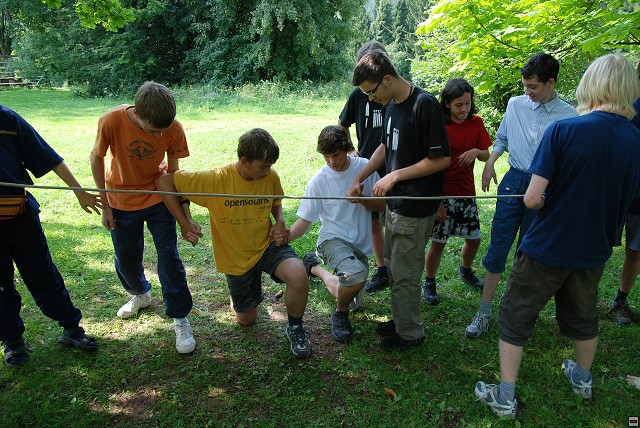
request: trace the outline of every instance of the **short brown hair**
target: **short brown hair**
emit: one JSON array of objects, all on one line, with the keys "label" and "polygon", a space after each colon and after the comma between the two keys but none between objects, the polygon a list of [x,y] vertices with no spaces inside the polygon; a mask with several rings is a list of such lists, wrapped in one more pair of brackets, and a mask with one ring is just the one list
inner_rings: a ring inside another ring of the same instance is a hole
[{"label": "short brown hair", "polygon": [[266,130],[259,128],[254,128],[239,137],[239,142],[237,151],[238,159],[245,158],[250,162],[256,160],[260,160],[273,165],[279,157],[279,147],[273,138]]},{"label": "short brown hair", "polygon": [[398,74],[389,58],[383,50],[371,48],[362,55],[355,68],[353,73],[352,82],[352,86],[360,86],[364,81],[375,82],[381,81],[384,76],[389,75],[393,77],[398,77]]},{"label": "short brown hair", "polygon": [[174,98],[171,92],[164,85],[151,81],[146,81],[138,90],[134,98],[135,108],[137,113],[140,118],[149,122],[152,126],[162,129],[170,127],[175,119],[176,113],[176,106]]},{"label": "short brown hair", "polygon": [[349,152],[354,150],[353,144],[349,141],[345,130],[339,126],[326,126],[321,132],[318,138],[317,147],[318,152],[324,155],[329,155],[338,151]]}]

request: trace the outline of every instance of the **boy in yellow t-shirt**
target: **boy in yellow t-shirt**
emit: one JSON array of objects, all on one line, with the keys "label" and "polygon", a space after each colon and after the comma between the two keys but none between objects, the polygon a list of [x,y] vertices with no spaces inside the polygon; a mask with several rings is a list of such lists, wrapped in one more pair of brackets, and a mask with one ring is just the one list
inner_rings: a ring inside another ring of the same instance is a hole
[{"label": "boy in yellow t-shirt", "polygon": [[[232,306],[237,320],[242,326],[250,326],[257,320],[258,306],[262,301],[261,275],[263,271],[269,274],[275,282],[286,283],[285,302],[288,314],[288,325],[285,333],[290,343],[290,351],[296,358],[306,358],[312,350],[301,320],[307,304],[309,285],[305,267],[293,249],[288,245],[277,246],[274,239],[285,235],[285,222],[280,199],[271,198],[266,196],[284,194],[278,174],[272,167],[279,157],[279,147],[269,133],[262,129],[254,129],[242,135],[239,139],[237,162],[218,169],[196,172],[178,171],[160,177],[155,181],[159,190],[188,193],[221,193],[229,195],[222,197],[189,196],[189,200],[209,209],[214,255],[218,272],[225,273],[230,293]],[[165,203],[180,225],[183,238],[195,245],[200,235],[200,228],[186,217],[177,196],[163,196]],[[251,198],[241,197],[235,195],[255,195]]]}]

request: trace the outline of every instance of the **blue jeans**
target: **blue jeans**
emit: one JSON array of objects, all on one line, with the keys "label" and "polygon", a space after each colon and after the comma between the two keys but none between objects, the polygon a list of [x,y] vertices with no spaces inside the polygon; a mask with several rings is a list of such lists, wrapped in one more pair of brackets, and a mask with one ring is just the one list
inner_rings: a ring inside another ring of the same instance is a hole
[{"label": "blue jeans", "polygon": [[[507,258],[519,229],[518,247],[537,213],[537,210],[531,210],[526,207],[522,197],[516,198],[497,198],[496,203],[496,210],[492,221],[491,240],[486,254],[483,259],[483,263],[486,270],[493,273],[503,273]],[[498,195],[519,195],[526,193],[532,174],[511,168],[504,176],[498,188]]]},{"label": "blue jeans", "polygon": [[74,306],[60,274],[53,262],[38,215],[27,215],[9,220],[0,221],[0,341],[13,340],[20,338],[25,330],[24,322],[20,316],[21,298],[14,285],[14,262],[27,288],[44,315],[58,322],[61,327],[69,329],[76,327],[82,316],[81,311]]},{"label": "blue jeans", "polygon": [[115,266],[117,274],[125,290],[131,294],[136,295],[143,294],[150,290],[151,286],[145,277],[142,261],[143,257],[144,241],[143,227],[145,222],[153,238],[158,257],[157,264],[157,270],[162,289],[167,316],[171,318],[179,318],[186,317],[192,308],[192,298],[186,282],[186,273],[178,253],[177,244],[176,221],[163,202],[140,210],[128,211],[112,209],[116,227],[111,233],[112,240],[115,252]]}]

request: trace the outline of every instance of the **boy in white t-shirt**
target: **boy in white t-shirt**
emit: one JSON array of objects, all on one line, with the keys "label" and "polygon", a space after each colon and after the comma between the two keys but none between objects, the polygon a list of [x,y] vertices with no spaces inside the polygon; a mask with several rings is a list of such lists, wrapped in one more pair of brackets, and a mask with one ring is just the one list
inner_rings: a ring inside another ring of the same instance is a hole
[{"label": "boy in white t-shirt", "polygon": [[[297,212],[299,219],[290,227],[288,241],[293,240],[305,234],[313,222],[320,221],[321,225],[318,235],[317,246],[317,253],[326,265],[335,270],[333,274],[321,267],[314,253],[306,254],[303,261],[309,275],[319,277],[337,301],[336,310],[331,314],[332,328],[332,336],[339,342],[348,342],[351,338],[353,330],[348,317],[350,304],[360,295],[369,273],[368,259],[372,252],[371,223],[372,219],[370,211],[383,211],[385,207],[384,199],[372,200],[321,199],[316,197],[344,196],[355,179],[369,161],[364,158],[348,156],[348,152],[354,149],[345,132],[340,126],[328,126],[323,129],[318,138],[317,151],[324,156],[326,163],[308,184],[304,196],[310,198],[302,200]],[[374,184],[379,178],[375,172],[363,182],[363,195],[370,195]]]}]

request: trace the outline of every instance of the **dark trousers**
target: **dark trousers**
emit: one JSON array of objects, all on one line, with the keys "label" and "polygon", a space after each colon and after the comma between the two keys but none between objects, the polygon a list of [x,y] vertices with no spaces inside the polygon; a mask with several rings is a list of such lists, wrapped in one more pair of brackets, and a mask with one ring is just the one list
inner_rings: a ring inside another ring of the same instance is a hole
[{"label": "dark trousers", "polygon": [[14,219],[0,221],[0,341],[15,340],[22,336],[25,328],[22,318],[20,317],[21,297],[14,285],[14,262],[27,288],[44,315],[58,322],[62,328],[75,328],[82,317],[81,311],[73,305],[63,279],[53,262],[38,215],[28,215]]},{"label": "dark trousers", "polygon": [[164,203],[160,203],[142,210],[128,211],[112,209],[116,227],[111,233],[113,243],[115,251],[115,266],[117,274],[125,290],[134,295],[140,295],[150,290],[151,286],[144,274],[143,260],[144,238],[143,228],[145,221],[153,239],[158,257],[157,269],[163,295],[167,316],[171,318],[182,318],[188,315],[192,307],[192,298],[187,285],[185,269],[178,253],[177,244],[176,222]]}]

